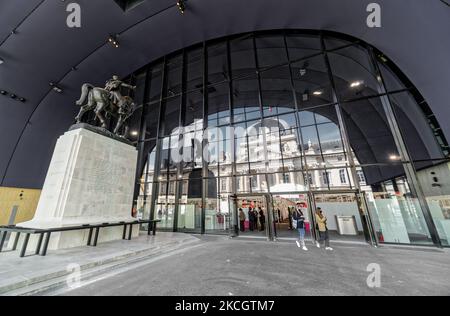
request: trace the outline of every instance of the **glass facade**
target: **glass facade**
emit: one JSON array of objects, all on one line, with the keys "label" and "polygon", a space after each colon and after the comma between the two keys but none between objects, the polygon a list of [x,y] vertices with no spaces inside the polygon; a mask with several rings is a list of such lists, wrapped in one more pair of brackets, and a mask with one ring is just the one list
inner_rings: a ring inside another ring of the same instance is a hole
[{"label": "glass facade", "polygon": [[373,48],[357,40],[326,33],[280,31],[246,34],[203,43],[169,55],[131,76],[129,80],[140,86],[135,99],[143,100],[139,115],[133,122],[135,130],[140,132],[137,141],[139,156],[135,206],[140,217],[161,219],[160,228],[186,232],[230,234],[237,226],[235,196],[264,197],[281,205],[287,204],[285,197],[307,197],[312,206],[346,203],[358,214],[358,223],[373,242],[448,246],[450,242],[450,184],[446,183],[450,169],[448,162],[449,148],[436,120],[426,103],[411,84],[387,58]]}]

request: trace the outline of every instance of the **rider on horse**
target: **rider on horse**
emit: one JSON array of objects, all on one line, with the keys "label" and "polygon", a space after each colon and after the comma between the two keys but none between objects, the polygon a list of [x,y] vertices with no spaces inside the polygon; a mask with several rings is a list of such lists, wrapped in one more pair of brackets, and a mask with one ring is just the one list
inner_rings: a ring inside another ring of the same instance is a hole
[{"label": "rider on horse", "polygon": [[110,100],[114,103],[119,107],[120,114],[125,114],[123,113],[127,110],[123,108],[126,103],[120,91],[121,87],[126,88],[133,90],[135,90],[137,86],[132,86],[127,84],[120,80],[118,76],[114,75],[111,79],[106,82],[105,89],[107,91],[110,93]]}]

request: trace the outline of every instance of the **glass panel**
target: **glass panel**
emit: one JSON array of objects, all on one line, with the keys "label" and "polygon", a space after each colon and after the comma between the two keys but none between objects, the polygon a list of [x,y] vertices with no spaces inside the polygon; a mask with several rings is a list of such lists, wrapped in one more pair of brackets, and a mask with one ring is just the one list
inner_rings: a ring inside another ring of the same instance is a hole
[{"label": "glass panel", "polygon": [[321,124],[317,125],[317,127],[321,144],[322,152],[324,154],[340,153],[344,151],[344,149],[341,137],[341,133],[339,128],[336,124],[332,123],[327,123],[325,124]]},{"label": "glass panel", "polygon": [[186,90],[189,91],[194,90],[198,90],[203,88],[203,48],[196,48],[189,50],[186,54]]},{"label": "glass panel", "polygon": [[159,228],[166,229],[173,229],[174,204],[173,196],[167,196],[169,188],[168,182],[159,182],[159,193],[157,199],[156,207],[155,212],[155,216],[154,214],[155,219],[162,220],[158,225]]},{"label": "glass panel", "polygon": [[173,97],[182,93],[182,79],[183,57],[180,53],[177,56],[173,57],[168,60],[166,65],[167,69],[166,80],[166,86],[165,97]]},{"label": "glass panel", "polygon": [[[350,144],[358,161],[362,164],[381,163],[395,163],[399,162],[400,156],[398,152],[397,147],[389,127],[388,121],[381,102],[379,98],[370,98],[372,99],[362,100],[350,103],[346,103],[342,105],[343,116],[347,129]],[[399,174],[403,174],[403,168],[400,166],[396,167],[392,165],[392,170],[388,173],[393,177]]]},{"label": "glass panel", "polygon": [[186,102],[185,117],[184,121],[185,131],[190,131],[196,129],[197,125],[203,125],[203,95],[198,91],[194,91],[186,94]]},{"label": "glass panel", "polygon": [[388,92],[405,89],[406,87],[403,83],[397,76],[386,64],[381,61],[377,61],[378,65],[380,69],[386,89]]},{"label": "glass panel", "polygon": [[356,40],[351,39],[353,40],[340,39],[332,37],[325,36],[324,40],[326,49],[328,50],[332,50],[340,48],[344,46],[350,45],[358,41]]},{"label": "glass panel", "polygon": [[258,63],[260,68],[264,68],[268,67],[287,63],[287,57],[284,39],[282,36],[258,36],[256,39],[256,44],[258,56]]},{"label": "glass panel", "polygon": [[[185,181],[181,183],[182,191],[179,203],[178,224],[178,229],[182,231],[197,232],[201,232],[201,221],[202,203],[202,199],[201,194],[192,194],[193,192],[198,190],[189,189],[189,184],[195,185],[200,181],[200,185],[202,180],[198,181],[191,180],[193,181]],[[191,191],[191,195],[189,194]]]},{"label": "glass panel", "polygon": [[376,95],[379,93],[378,86],[378,82],[376,76],[372,70],[372,65],[366,49],[359,46],[352,46],[328,54],[332,72],[338,95],[340,96],[341,100],[349,100],[363,97]]},{"label": "glass panel", "polygon": [[151,77],[149,97],[150,103],[148,106],[146,121],[147,130],[145,139],[147,139],[156,137],[159,124],[159,115],[162,86],[163,68],[163,64],[158,64],[153,66],[149,74]]},{"label": "glass panel", "polygon": [[237,176],[236,179],[236,183],[237,193],[250,193],[251,191],[251,177],[245,176]]},{"label": "glass panel", "polygon": [[230,210],[229,199],[229,195],[223,194],[218,197],[218,199],[207,199],[207,211],[205,221],[205,225],[206,233],[221,234],[228,234],[232,225],[232,219]]},{"label": "glass panel", "polygon": [[227,49],[226,43],[220,43],[212,45],[207,48],[208,60],[208,81],[210,84],[214,84],[229,80],[228,66]]},{"label": "glass panel", "polygon": [[261,117],[259,100],[258,91],[258,82],[256,78],[250,78],[246,80],[233,81],[233,92],[234,114],[234,122],[236,123],[248,120],[253,120]]},{"label": "glass panel", "polygon": [[[374,181],[374,174],[378,173],[385,174],[391,172],[388,167],[363,166],[364,175],[367,181],[367,186],[365,187],[367,200],[371,213],[374,226],[380,242],[384,243],[417,244],[432,244],[431,236],[428,230],[420,204],[418,200],[412,193],[409,185],[405,178],[401,176],[390,180],[379,181],[379,178]],[[388,171],[384,171],[383,169],[388,169]]]},{"label": "glass panel", "polygon": [[269,183],[269,188],[271,193],[287,193],[291,192],[294,193],[299,192],[303,192],[307,191],[307,186],[306,188],[304,176],[302,172],[282,172],[280,173],[274,173],[268,175]]},{"label": "glass panel", "polygon": [[229,88],[229,83],[224,83],[226,84],[221,84],[210,87],[208,93],[208,127],[212,127],[217,126],[226,125],[230,124],[230,111]]},{"label": "glass panel", "polygon": [[164,122],[163,127],[164,125],[163,132],[162,130],[163,135],[170,135],[179,129],[180,111],[181,99],[179,96],[164,100],[162,105],[164,109]]},{"label": "glass panel", "polygon": [[445,246],[450,246],[450,168],[450,164],[446,162],[417,171],[418,178],[425,196],[435,225],[442,243]]},{"label": "glass panel", "polygon": [[232,78],[240,78],[252,75],[252,76],[256,75],[256,67],[254,47],[253,38],[248,36],[230,41],[230,48],[232,71]]},{"label": "glass panel", "polygon": [[422,169],[431,165],[433,162],[424,162],[424,160],[440,159],[444,158],[441,148],[436,139],[435,135],[430,127],[429,123],[423,112],[413,97],[408,91],[404,93],[394,94],[389,96],[392,105],[396,116],[397,122],[402,133],[403,138],[407,146],[411,159],[416,162],[414,164],[417,169]]},{"label": "glass panel", "polygon": [[281,67],[277,67],[261,73],[261,81],[264,117],[266,117],[293,111],[295,108],[293,97],[291,80],[290,76],[289,67],[285,66]]},{"label": "glass panel", "polygon": [[300,108],[306,108],[323,104],[328,104],[333,102],[332,95],[332,91],[327,68],[325,62],[324,55],[313,57],[292,64],[292,76],[294,81],[294,85],[297,96],[297,101]]},{"label": "glass panel", "polygon": [[[326,217],[327,220],[326,225],[329,231],[331,240],[335,236],[339,236],[339,239],[343,239],[359,241],[364,241],[364,231],[367,231],[367,226],[363,221],[360,213],[355,193],[349,193],[347,194],[315,194],[315,201],[316,207],[322,211],[322,215]],[[319,216],[316,212],[316,221],[318,220]]]},{"label": "glass panel", "polygon": [[298,35],[287,35],[286,40],[289,53],[290,60],[293,61],[313,55],[321,52],[321,45],[320,40],[318,36]]}]

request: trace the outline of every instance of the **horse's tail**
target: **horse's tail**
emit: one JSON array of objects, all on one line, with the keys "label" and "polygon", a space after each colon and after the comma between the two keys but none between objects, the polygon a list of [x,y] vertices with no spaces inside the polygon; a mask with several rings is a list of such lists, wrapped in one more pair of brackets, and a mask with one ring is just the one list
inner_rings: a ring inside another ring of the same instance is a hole
[{"label": "horse's tail", "polygon": [[82,93],[80,99],[75,103],[79,106],[82,106],[86,99],[90,90],[91,90],[95,87],[93,85],[89,84],[83,84],[82,89],[81,88]]}]

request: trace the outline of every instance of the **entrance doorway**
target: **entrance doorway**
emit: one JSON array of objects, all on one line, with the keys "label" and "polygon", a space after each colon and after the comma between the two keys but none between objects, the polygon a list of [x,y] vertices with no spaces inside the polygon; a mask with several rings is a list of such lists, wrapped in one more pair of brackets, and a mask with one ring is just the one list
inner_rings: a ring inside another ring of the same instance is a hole
[{"label": "entrance doorway", "polygon": [[229,233],[234,236],[265,238],[272,240],[287,238],[292,239],[298,239],[298,231],[292,227],[292,213],[299,208],[305,216],[306,240],[314,243],[318,238],[315,215],[316,209],[321,208],[328,220],[327,224],[331,239],[337,241],[360,242],[376,243],[371,222],[364,199],[364,195],[354,192],[307,192],[275,194],[237,195],[230,199],[230,206],[234,219],[234,231]]},{"label": "entrance doorway", "polygon": [[312,206],[310,193],[306,192],[304,193],[292,194],[275,194],[272,196],[274,217],[274,229],[276,238],[298,238],[298,231],[292,227],[292,216],[295,210],[298,209],[302,212],[305,217],[305,228],[306,232],[305,239],[313,240],[315,235],[313,229],[314,225],[313,212],[313,206]]},{"label": "entrance doorway", "polygon": [[272,226],[273,224],[273,213],[272,208],[271,195],[267,194],[263,194],[259,195],[239,195],[229,200],[232,205],[231,209],[235,210],[236,225],[235,226],[235,234],[244,237],[267,238],[268,240],[272,240],[274,235]]}]

